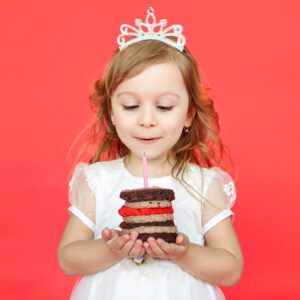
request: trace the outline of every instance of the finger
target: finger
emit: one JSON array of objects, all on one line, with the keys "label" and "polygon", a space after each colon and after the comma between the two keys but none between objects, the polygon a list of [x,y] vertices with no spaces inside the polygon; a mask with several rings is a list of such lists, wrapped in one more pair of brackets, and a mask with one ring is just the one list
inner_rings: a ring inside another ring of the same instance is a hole
[{"label": "finger", "polygon": [[184,246],[188,244],[189,243],[189,239],[188,236],[182,233],[178,234],[176,239],[176,243]]},{"label": "finger", "polygon": [[130,235],[132,239],[136,240],[138,237],[139,233],[136,231],[132,231]]},{"label": "finger", "polygon": [[122,247],[122,251],[124,254],[124,255],[128,256],[131,250],[134,246],[136,240],[138,236],[138,232],[135,231],[130,234],[130,239],[127,241],[126,242]]},{"label": "finger", "polygon": [[148,238],[147,242],[148,242],[152,251],[156,256],[161,257],[165,255],[166,255],[166,254],[157,243],[155,239],[153,237],[149,237],[151,238]]},{"label": "finger", "polygon": [[157,243],[160,247],[164,253],[169,254],[171,251],[171,245],[162,239],[158,239],[157,242]]},{"label": "finger", "polygon": [[137,240],[134,244],[134,245],[131,250],[129,256],[132,257],[141,256],[140,254],[144,251],[143,246],[143,242],[141,240]]},{"label": "finger", "polygon": [[119,237],[115,237],[113,240],[112,244],[115,250],[119,250],[123,248],[126,243],[130,240],[130,236],[127,234],[125,234]]},{"label": "finger", "polygon": [[120,235],[118,230],[112,229],[106,227],[106,228],[103,229],[101,233],[103,239],[106,240],[106,241],[116,237],[120,237],[118,236]]},{"label": "finger", "polygon": [[[146,251],[144,248],[143,243],[143,241],[141,240],[137,240],[135,246],[135,248],[137,252],[135,253],[133,253],[133,257],[141,256],[145,256],[144,255]],[[137,247],[136,245],[137,243]],[[141,242],[138,242],[139,241]]]},{"label": "finger", "polygon": [[143,248],[143,244],[142,240],[139,239],[135,241],[134,247],[138,249],[142,249]]},{"label": "finger", "polygon": [[146,252],[145,249],[141,249],[140,253],[137,255],[141,257],[144,256],[145,252]]},{"label": "finger", "polygon": [[147,243],[144,244],[145,250],[147,253],[148,254],[153,257],[157,257],[156,256],[153,252],[149,244]]},{"label": "finger", "polygon": [[102,230],[101,235],[103,239],[107,241],[108,240],[111,238],[111,231],[107,228],[106,228]]},{"label": "finger", "polygon": [[176,243],[179,244],[183,243],[184,239],[184,236],[182,234],[178,234],[176,238]]},{"label": "finger", "polygon": [[143,243],[143,247],[145,250],[149,248],[149,243],[145,242]]},{"label": "finger", "polygon": [[117,230],[113,229],[111,229],[112,236],[115,237],[119,237],[121,234],[121,232]]}]

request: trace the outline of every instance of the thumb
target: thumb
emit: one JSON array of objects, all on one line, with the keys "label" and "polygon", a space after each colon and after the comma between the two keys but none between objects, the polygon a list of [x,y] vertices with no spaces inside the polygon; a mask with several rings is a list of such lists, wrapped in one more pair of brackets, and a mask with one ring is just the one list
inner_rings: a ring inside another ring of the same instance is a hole
[{"label": "thumb", "polygon": [[112,233],[110,229],[106,228],[102,230],[101,235],[102,233],[102,238],[106,241],[110,240],[112,237]]},{"label": "thumb", "polygon": [[188,240],[186,235],[185,235],[181,233],[177,235],[176,239],[176,243],[179,245],[186,245]]}]

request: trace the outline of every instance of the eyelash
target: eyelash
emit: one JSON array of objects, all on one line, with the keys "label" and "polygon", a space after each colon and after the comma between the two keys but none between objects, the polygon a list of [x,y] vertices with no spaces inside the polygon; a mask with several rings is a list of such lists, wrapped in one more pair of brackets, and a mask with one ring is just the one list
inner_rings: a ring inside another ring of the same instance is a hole
[{"label": "eyelash", "polygon": [[[162,111],[168,111],[172,110],[173,106],[157,106],[157,108],[158,108]],[[123,105],[123,109],[126,110],[133,110],[139,107],[137,106],[139,105],[127,106]]]}]

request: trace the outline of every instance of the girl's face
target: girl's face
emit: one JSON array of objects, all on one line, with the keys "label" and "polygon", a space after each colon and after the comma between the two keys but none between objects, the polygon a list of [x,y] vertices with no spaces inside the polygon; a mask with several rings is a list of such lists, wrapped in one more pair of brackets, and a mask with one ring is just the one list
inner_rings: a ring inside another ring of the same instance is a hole
[{"label": "girl's face", "polygon": [[147,159],[154,160],[165,159],[170,149],[174,146],[181,136],[184,126],[190,125],[187,115],[189,102],[189,97],[182,76],[178,67],[173,63],[165,63],[148,66],[145,70],[135,77],[125,80],[117,87],[112,96],[112,112],[111,117],[116,129],[118,136],[130,151],[130,155],[136,157],[141,157],[145,151]]}]

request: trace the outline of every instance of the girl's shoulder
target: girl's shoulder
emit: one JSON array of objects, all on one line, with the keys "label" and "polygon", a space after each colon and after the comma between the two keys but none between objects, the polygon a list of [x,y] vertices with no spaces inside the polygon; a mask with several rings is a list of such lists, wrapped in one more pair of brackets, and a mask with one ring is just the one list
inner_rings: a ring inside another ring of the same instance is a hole
[{"label": "girl's shoulder", "polygon": [[95,170],[99,171],[104,170],[120,170],[120,167],[122,167],[122,158],[119,158],[117,159],[105,161],[101,161],[93,163],[88,165],[91,170]]},{"label": "girl's shoulder", "polygon": [[206,181],[210,181],[214,176],[218,176],[222,171],[219,167],[207,168],[208,167],[199,166],[198,164],[190,163],[188,165],[187,172],[187,176],[192,177],[197,179],[201,178],[201,180]]},{"label": "girl's shoulder", "polygon": [[217,166],[209,168],[200,166],[196,164],[190,163],[189,162],[187,176],[189,180],[194,186],[198,187],[203,184],[204,194],[205,194],[211,184],[215,182],[219,182],[222,186],[227,195],[235,199],[236,190],[234,180],[228,172]]},{"label": "girl's shoulder", "polygon": [[101,161],[90,164],[84,162],[80,162],[76,165],[75,170],[78,169],[84,169],[87,176],[94,176],[98,177],[101,173],[107,174],[111,174],[120,171],[122,168],[122,159],[120,158],[118,159],[107,161]]},{"label": "girl's shoulder", "polygon": [[230,174],[224,170],[219,167],[215,166],[210,168],[204,167],[193,163],[189,163],[188,166],[188,174],[191,176],[195,176],[197,177],[201,176],[203,180],[207,181],[208,182],[214,179],[214,178],[218,178],[224,181],[225,182],[229,181],[233,181],[233,180]]},{"label": "girl's shoulder", "polygon": [[77,163],[74,169],[72,178],[70,184],[77,178],[85,177],[90,185],[95,187],[101,182],[106,181],[115,176],[122,170],[122,162],[120,158],[115,160],[96,162],[91,164],[85,162],[81,162]]}]

